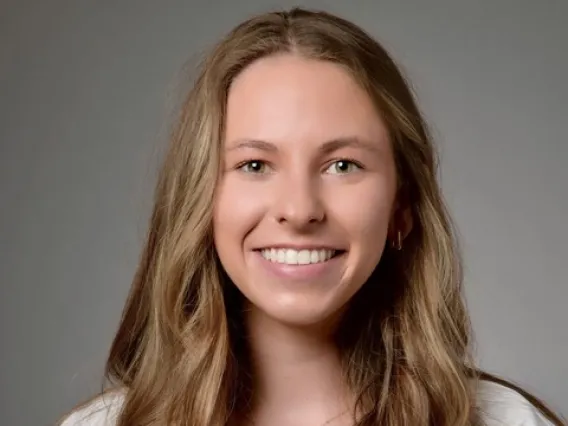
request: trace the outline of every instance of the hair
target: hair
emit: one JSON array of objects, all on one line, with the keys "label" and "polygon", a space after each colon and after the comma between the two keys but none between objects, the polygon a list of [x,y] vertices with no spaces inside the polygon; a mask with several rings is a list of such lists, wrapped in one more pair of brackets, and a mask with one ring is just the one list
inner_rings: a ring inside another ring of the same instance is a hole
[{"label": "hair", "polygon": [[[462,293],[462,267],[456,233],[437,182],[437,158],[432,139],[408,83],[385,49],[357,25],[329,13],[295,8],[289,11],[266,13],[250,19],[234,28],[206,57],[195,82],[181,108],[157,184],[148,235],[121,322],[110,351],[106,369],[108,380],[127,391],[117,426],[199,425],[204,426],[226,425],[237,405],[248,403],[252,392],[240,306],[243,298],[222,269],[213,242],[212,205],[218,179],[228,91],[234,78],[252,62],[271,55],[288,54],[334,63],[344,68],[368,94],[387,126],[394,153],[400,198],[411,211],[414,224],[400,251],[387,248],[372,275],[352,300],[336,332],[346,381],[357,398],[356,425],[471,426],[481,424],[475,397],[479,380],[499,380],[474,368],[470,324]],[[536,399],[516,387],[557,426],[561,420]]]}]

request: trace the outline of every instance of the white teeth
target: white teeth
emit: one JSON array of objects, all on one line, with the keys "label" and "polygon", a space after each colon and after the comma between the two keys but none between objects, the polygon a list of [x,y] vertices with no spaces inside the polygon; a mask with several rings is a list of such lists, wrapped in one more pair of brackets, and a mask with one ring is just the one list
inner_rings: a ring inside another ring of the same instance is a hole
[{"label": "white teeth", "polygon": [[298,253],[297,258],[298,264],[303,264],[301,265],[310,264],[311,260],[311,252],[308,250],[302,250]]},{"label": "white teeth", "polygon": [[273,262],[294,265],[298,264],[303,265],[325,262],[326,261],[333,257],[336,252],[335,250],[322,249],[318,250],[305,250],[283,249],[278,249],[272,248],[270,249],[265,249],[261,250],[262,256],[266,259]]},{"label": "white teeth", "polygon": [[294,250],[288,249],[286,252],[285,263],[290,264],[297,264],[298,262],[298,252]]}]

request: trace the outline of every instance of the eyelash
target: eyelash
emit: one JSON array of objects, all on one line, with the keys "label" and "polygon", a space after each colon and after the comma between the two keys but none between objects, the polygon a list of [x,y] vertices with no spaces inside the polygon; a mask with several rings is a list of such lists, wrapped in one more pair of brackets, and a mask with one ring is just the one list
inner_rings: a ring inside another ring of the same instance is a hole
[{"label": "eyelash", "polygon": [[252,163],[259,163],[265,166],[269,165],[268,164],[267,162],[262,160],[256,159],[252,159],[241,162],[235,168],[246,173],[253,174],[260,174],[262,173],[249,172],[244,171],[244,167],[251,164]]},{"label": "eyelash", "polygon": [[[361,163],[353,159],[349,158],[341,158],[332,161],[328,164],[326,170],[331,166],[340,162],[344,162],[352,164],[359,170],[363,170],[364,168]],[[345,172],[347,173],[338,173],[341,174],[349,174],[349,172]]]},{"label": "eyelash", "polygon": [[[237,170],[240,170],[246,173],[255,174],[262,174],[262,172],[247,172],[243,170],[245,166],[249,165],[252,163],[259,163],[262,165],[266,166],[270,165],[266,161],[257,159],[249,159],[238,164],[236,167]],[[326,170],[332,165],[341,162],[346,162],[354,165],[360,170],[364,169],[361,163],[353,159],[349,158],[338,158],[326,164]],[[348,174],[347,172],[343,174]]]}]

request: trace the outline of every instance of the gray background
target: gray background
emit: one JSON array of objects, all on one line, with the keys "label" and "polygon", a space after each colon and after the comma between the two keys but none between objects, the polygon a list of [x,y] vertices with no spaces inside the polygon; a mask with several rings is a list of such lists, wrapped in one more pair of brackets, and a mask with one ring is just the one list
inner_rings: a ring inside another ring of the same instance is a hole
[{"label": "gray background", "polygon": [[[0,272],[1,382],[0,425],[49,425],[72,406],[100,388],[102,367],[137,261],[149,213],[155,169],[184,66],[245,16],[277,6],[292,6],[292,2],[247,1],[53,0],[14,0],[0,2]],[[336,12],[365,27],[391,50],[412,80],[442,150],[442,183],[461,232],[466,263],[467,293],[477,335],[479,361],[483,367],[511,378],[547,400],[553,407],[568,414],[568,323],[566,269],[568,261],[568,147],[566,134],[568,77],[568,3],[564,1],[471,1],[440,0],[338,1],[302,2]]]}]

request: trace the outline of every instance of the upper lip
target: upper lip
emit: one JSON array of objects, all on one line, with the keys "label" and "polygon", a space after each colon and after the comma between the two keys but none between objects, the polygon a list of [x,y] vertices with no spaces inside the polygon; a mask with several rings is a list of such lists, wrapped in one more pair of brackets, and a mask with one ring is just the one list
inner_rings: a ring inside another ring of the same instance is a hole
[{"label": "upper lip", "polygon": [[266,245],[256,248],[256,250],[275,249],[284,249],[305,250],[329,250],[341,251],[345,250],[338,247],[328,244],[317,244],[313,243],[307,244],[283,243],[278,244],[270,244]]}]

